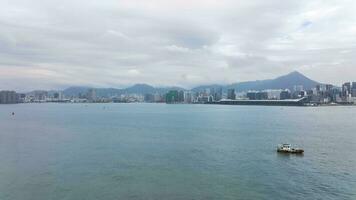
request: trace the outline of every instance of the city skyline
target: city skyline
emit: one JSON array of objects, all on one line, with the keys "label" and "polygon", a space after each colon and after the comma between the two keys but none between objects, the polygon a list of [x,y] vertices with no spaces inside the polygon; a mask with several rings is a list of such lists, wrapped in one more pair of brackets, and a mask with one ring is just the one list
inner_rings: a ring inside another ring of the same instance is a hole
[{"label": "city skyline", "polygon": [[49,102],[66,103],[70,102],[75,103],[107,103],[111,102],[116,103],[130,103],[134,102],[161,103],[165,102],[169,104],[184,103],[237,104],[256,104],[255,100],[264,105],[272,104],[275,105],[331,105],[353,105],[356,101],[356,81],[342,83],[341,87],[326,83],[320,83],[311,79],[296,71],[287,74],[273,79],[256,81],[244,82],[227,85],[204,85],[197,87],[188,89],[179,87],[163,87],[159,88],[144,84],[136,84],[130,87],[121,89],[113,88],[70,87],[63,90],[53,90],[49,91],[43,90],[36,90],[24,93],[17,93],[16,91],[0,90],[0,104],[19,103],[42,103]]},{"label": "city skyline", "polygon": [[188,88],[206,84],[227,84],[252,80],[269,79],[296,70],[322,83],[329,83],[340,86],[345,82],[353,80],[356,73],[356,46],[356,16],[354,12],[356,5],[355,1],[267,1],[196,1],[192,2],[178,1],[165,2],[161,1],[95,1],[87,2],[63,0],[50,2],[14,0],[1,3],[0,12],[0,84],[3,89],[22,91],[60,89],[75,85],[94,87],[107,87],[122,88],[138,83],[145,83],[156,86],[177,86]]}]

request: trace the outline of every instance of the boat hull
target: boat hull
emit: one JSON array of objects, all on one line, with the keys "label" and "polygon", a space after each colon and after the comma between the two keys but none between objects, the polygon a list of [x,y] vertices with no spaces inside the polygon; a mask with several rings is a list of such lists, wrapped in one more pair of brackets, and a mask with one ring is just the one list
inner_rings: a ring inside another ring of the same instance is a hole
[{"label": "boat hull", "polygon": [[277,152],[282,153],[287,153],[296,154],[300,154],[304,153],[304,150],[302,149],[291,149],[289,150],[277,149]]}]

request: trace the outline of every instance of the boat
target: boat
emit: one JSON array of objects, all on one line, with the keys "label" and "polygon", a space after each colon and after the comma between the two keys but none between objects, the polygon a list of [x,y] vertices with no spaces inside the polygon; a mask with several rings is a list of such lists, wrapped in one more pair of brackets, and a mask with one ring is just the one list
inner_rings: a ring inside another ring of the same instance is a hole
[{"label": "boat", "polygon": [[282,144],[277,147],[277,152],[284,153],[300,154],[304,153],[304,150],[300,148],[292,148],[291,144]]}]

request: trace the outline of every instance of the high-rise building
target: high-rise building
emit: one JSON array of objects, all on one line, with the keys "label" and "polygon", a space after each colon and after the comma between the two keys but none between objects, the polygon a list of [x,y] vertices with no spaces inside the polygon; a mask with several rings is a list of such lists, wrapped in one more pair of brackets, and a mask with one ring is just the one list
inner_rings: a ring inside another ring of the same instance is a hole
[{"label": "high-rise building", "polygon": [[344,97],[348,97],[351,93],[351,83],[349,82],[347,82],[343,84],[342,87],[342,96]]},{"label": "high-rise building", "polygon": [[352,82],[352,84],[351,93],[352,97],[356,97],[356,82]]},{"label": "high-rise building", "polygon": [[316,87],[316,94],[319,94],[321,91],[321,87],[322,86],[318,85]]},{"label": "high-rise building", "polygon": [[18,103],[19,101],[19,95],[14,91],[0,91],[0,104],[11,104]]},{"label": "high-rise building", "polygon": [[227,99],[235,100],[236,98],[235,89],[228,89],[227,94]]},{"label": "high-rise building", "polygon": [[53,95],[54,100],[55,99],[59,99],[59,93],[57,92],[56,91]]},{"label": "high-rise building", "polygon": [[34,100],[37,101],[41,102],[46,100],[48,96],[48,92],[46,91],[36,90],[38,91],[35,91],[33,92]]},{"label": "high-rise building", "polygon": [[184,91],[182,90],[181,89],[178,93],[178,102],[184,102]]},{"label": "high-rise building", "polygon": [[53,98],[57,100],[61,100],[65,97],[63,97],[63,93],[61,91],[57,91],[59,92],[55,92],[53,95]]},{"label": "high-rise building", "polygon": [[328,84],[326,84],[325,87],[326,87],[326,91],[329,92],[332,90],[333,86],[334,85]]},{"label": "high-rise building", "polygon": [[222,92],[223,94],[222,89],[221,87],[217,89],[214,94],[214,101],[218,101],[222,99]]},{"label": "high-rise building", "polygon": [[86,96],[87,96],[87,100],[90,102],[92,102],[96,101],[96,93],[95,89],[91,88],[93,89],[89,89]]},{"label": "high-rise building", "polygon": [[169,91],[166,95],[166,103],[177,103],[178,101],[178,91],[176,90],[173,90]]},{"label": "high-rise building", "polygon": [[150,103],[154,102],[154,95],[149,93],[148,93],[144,95],[144,102],[146,102]]},{"label": "high-rise building", "polygon": [[191,91],[185,91],[184,94],[184,103],[192,103],[193,101],[193,95]]}]

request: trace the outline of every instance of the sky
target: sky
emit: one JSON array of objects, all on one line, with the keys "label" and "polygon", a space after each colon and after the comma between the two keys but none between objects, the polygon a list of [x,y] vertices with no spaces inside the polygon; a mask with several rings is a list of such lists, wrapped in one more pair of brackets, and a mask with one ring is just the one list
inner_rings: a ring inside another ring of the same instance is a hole
[{"label": "sky", "polygon": [[60,89],[70,86],[109,87],[122,88],[138,83],[146,83],[155,86],[178,86],[189,88],[204,84],[227,84],[236,82],[274,78],[296,70],[317,81],[339,85],[347,81],[356,81],[356,0],[350,0],[234,0],[230,1],[218,0],[157,0],[153,1],[125,0],[0,0],[0,89],[10,89],[22,91],[38,89]]}]

